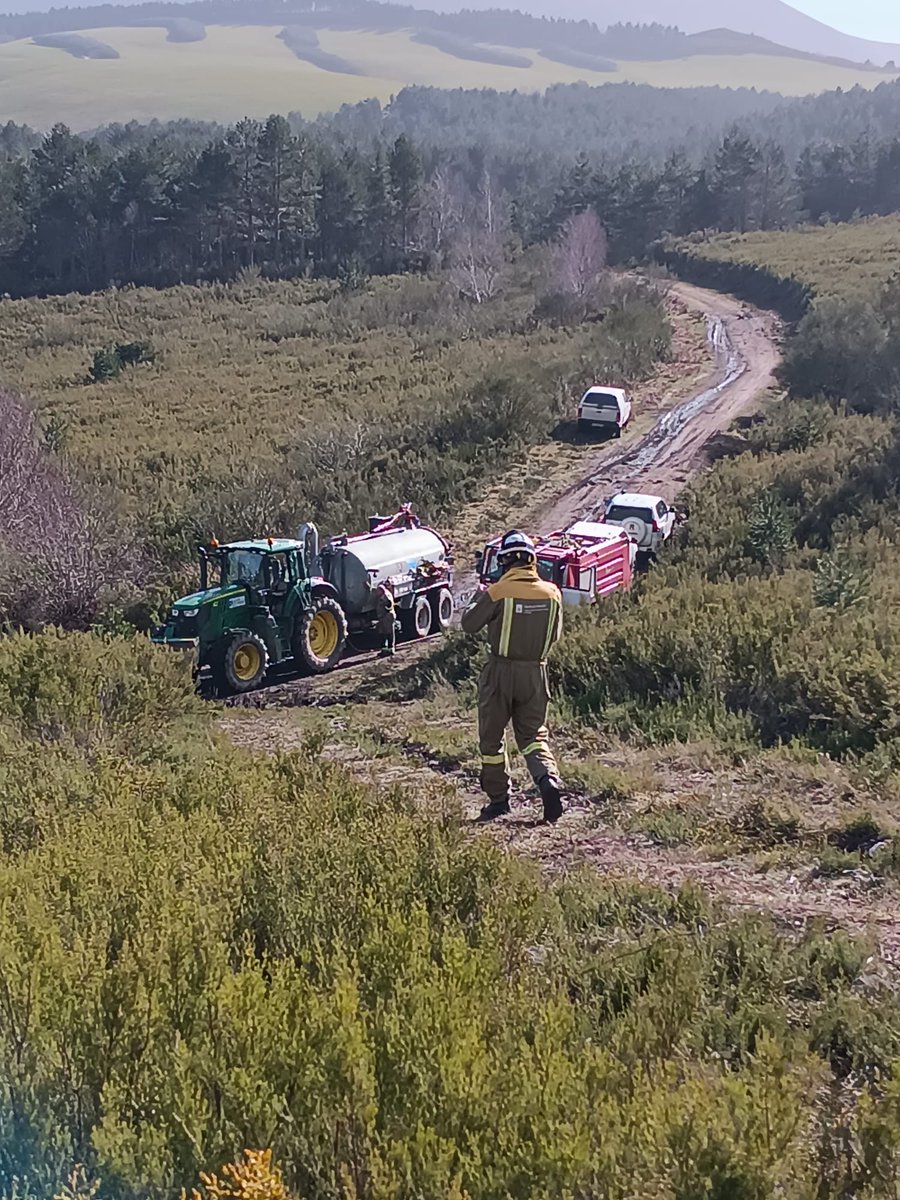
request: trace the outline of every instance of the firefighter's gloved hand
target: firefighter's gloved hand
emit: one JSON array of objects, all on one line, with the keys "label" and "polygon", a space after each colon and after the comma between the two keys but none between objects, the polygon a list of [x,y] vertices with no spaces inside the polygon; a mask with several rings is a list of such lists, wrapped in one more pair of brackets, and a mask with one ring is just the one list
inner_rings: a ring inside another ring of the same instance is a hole
[{"label": "firefighter's gloved hand", "polygon": [[398,620],[394,620],[394,628],[395,632],[400,632],[402,627],[401,626],[401,622]]}]

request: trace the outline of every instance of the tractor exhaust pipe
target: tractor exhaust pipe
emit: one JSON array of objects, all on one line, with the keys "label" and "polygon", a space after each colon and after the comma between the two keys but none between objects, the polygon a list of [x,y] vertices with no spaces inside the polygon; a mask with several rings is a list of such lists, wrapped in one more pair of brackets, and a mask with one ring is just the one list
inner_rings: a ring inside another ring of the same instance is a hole
[{"label": "tractor exhaust pipe", "polygon": [[204,593],[208,588],[208,573],[209,557],[206,549],[203,545],[198,547],[200,582],[200,590]]}]

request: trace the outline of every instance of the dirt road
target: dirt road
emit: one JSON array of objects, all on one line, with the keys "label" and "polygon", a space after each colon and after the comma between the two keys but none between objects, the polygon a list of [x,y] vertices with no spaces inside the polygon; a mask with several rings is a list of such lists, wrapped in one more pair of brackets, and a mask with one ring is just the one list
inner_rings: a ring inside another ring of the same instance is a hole
[{"label": "dirt road", "polygon": [[679,282],[672,285],[672,294],[688,308],[705,316],[712,368],[697,390],[663,413],[649,432],[633,442],[615,442],[601,449],[586,466],[585,472],[549,504],[527,514],[526,526],[541,533],[553,532],[580,518],[596,517],[604,500],[617,491],[631,490],[658,493],[671,501],[704,463],[702,450],[716,433],[726,430],[774,381],[774,371],[780,359],[778,344],[781,327],[773,314],[753,309],[731,297]]},{"label": "dirt road", "polygon": [[[658,379],[636,390],[636,412],[659,411],[655,423],[642,434],[626,433],[625,439],[578,450],[557,442],[538,453],[538,469],[542,476],[524,502],[504,483],[469,512],[462,515],[453,540],[465,554],[482,545],[486,535],[494,535],[514,522],[534,534],[549,534],[579,519],[597,518],[607,497],[624,490],[657,493],[672,502],[690,479],[705,466],[704,448],[716,434],[724,431],[774,383],[774,372],[779,360],[780,323],[773,313],[751,308],[736,298],[675,281],[670,287],[670,299],[679,309],[702,317],[706,325],[706,350],[698,364],[696,339],[685,339],[683,326],[676,325],[675,361],[665,370],[661,395]],[[478,580],[465,568],[457,573],[457,596],[462,599],[471,594]]]}]

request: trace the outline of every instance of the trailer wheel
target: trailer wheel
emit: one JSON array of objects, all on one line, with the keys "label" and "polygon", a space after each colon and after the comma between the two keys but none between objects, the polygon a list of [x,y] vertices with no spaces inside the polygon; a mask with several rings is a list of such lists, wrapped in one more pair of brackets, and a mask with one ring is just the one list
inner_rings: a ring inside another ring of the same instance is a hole
[{"label": "trailer wheel", "polygon": [[216,689],[220,694],[248,692],[260,687],[265,678],[268,667],[268,653],[264,642],[255,634],[247,632],[237,634],[221,646],[213,657],[212,668]]},{"label": "trailer wheel", "polygon": [[432,593],[430,599],[432,617],[431,632],[435,633],[445,631],[451,625],[454,608],[453,596],[448,588],[440,588]]},{"label": "trailer wheel", "polygon": [[431,631],[432,623],[432,610],[427,595],[418,595],[412,608],[403,610],[400,616],[402,629],[405,635],[412,638],[419,639],[427,637]]},{"label": "trailer wheel", "polygon": [[330,596],[314,597],[311,607],[300,615],[296,624],[291,645],[296,665],[314,674],[326,673],[335,667],[343,654],[348,634],[346,618],[341,606]]}]

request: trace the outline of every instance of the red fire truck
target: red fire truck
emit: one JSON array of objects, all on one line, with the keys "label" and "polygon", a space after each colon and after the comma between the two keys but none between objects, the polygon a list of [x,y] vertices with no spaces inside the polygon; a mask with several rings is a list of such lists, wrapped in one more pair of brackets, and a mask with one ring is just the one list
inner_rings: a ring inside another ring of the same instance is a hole
[{"label": "red fire truck", "polygon": [[[637,544],[621,526],[580,520],[562,532],[557,532],[536,542],[538,570],[541,577],[556,584],[563,594],[564,602],[571,605],[592,604],[604,596],[631,587],[637,550]],[[497,581],[501,574],[496,558],[501,539],[497,538],[487,544],[476,560],[480,581],[484,587]]]}]

